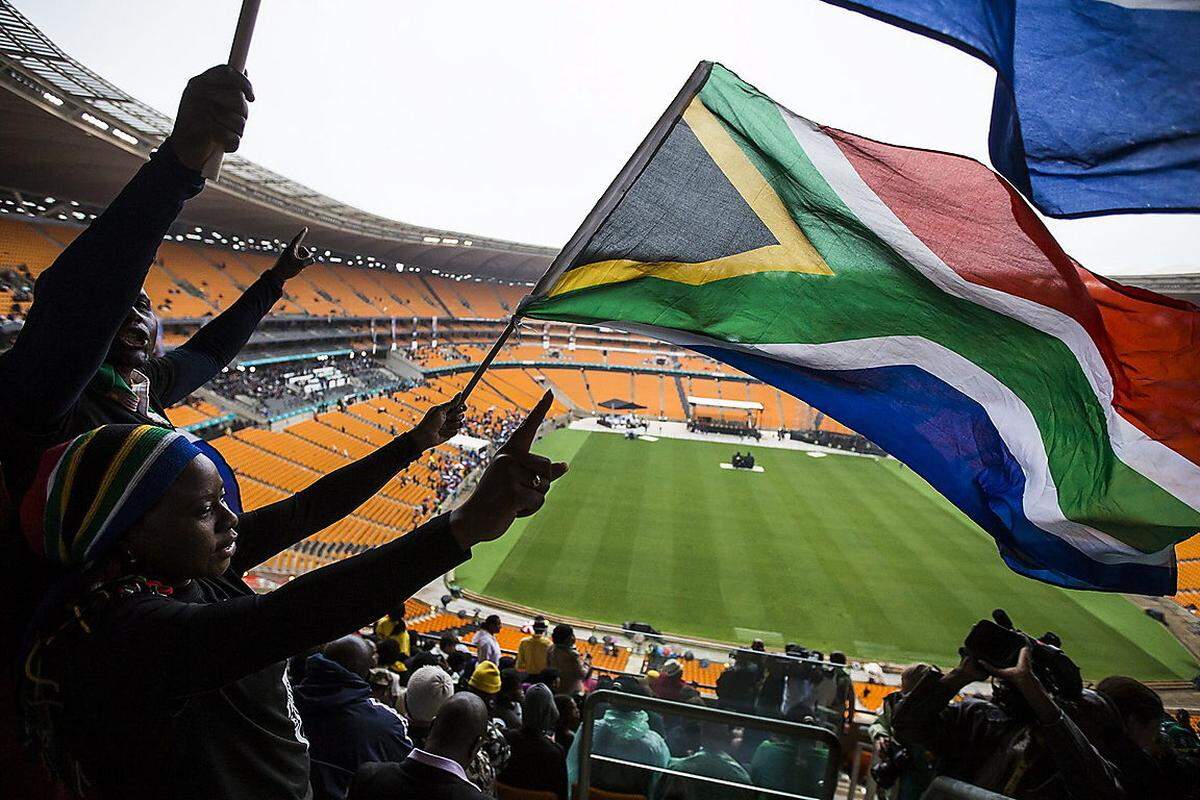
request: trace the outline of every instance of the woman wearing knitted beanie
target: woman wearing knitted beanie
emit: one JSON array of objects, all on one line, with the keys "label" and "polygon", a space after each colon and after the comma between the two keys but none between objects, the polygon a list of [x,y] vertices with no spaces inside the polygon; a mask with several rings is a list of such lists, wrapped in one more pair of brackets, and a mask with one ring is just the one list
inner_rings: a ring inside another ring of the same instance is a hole
[{"label": "woman wearing knitted beanie", "polygon": [[541,506],[547,488],[566,468],[527,452],[550,402],[544,399],[491,463],[468,502],[396,540],[299,577],[269,594],[255,595],[240,578],[246,570],[350,513],[423,451],[454,435],[462,412],[450,403],[433,409],[416,429],[359,461],[330,474],[288,499],[237,516],[224,505],[222,476],[214,462],[180,433],[145,425],[106,425],[47,452],[22,506],[22,527],[31,548],[63,572],[56,591],[43,601],[25,652],[23,698],[27,725],[45,760],[79,792],[104,798],[151,796],[190,798],[243,797],[310,798],[307,745],[293,705],[284,667],[286,658],[371,623],[429,581],[467,559],[473,544],[500,537],[516,517],[532,514]]}]

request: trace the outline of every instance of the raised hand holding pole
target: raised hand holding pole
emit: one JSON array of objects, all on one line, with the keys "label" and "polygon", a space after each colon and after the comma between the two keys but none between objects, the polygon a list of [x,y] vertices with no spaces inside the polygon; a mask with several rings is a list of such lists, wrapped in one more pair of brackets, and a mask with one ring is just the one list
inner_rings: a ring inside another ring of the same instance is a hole
[{"label": "raised hand holding pole", "polygon": [[[244,73],[250,44],[261,0],[243,0],[228,61],[228,65],[240,73]],[[211,180],[219,180],[223,154],[219,149],[211,154],[202,169],[202,175]]]}]

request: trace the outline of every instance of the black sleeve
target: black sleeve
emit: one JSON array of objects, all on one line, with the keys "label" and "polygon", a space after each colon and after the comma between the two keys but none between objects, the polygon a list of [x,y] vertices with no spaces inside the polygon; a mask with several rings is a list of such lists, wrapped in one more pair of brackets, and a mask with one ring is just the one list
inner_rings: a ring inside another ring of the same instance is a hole
[{"label": "black sleeve", "polygon": [[105,632],[120,659],[129,665],[131,681],[151,692],[175,698],[216,689],[286,658],[349,633],[376,620],[431,581],[470,557],[451,535],[448,515],[442,515],[400,538],[366,552],[300,576],[269,594],[243,596],[216,603],[189,603],[148,595],[125,603]]},{"label": "black sleeve", "polygon": [[153,359],[145,370],[157,398],[164,408],[175,404],[209,381],[237,356],[264,317],[282,295],[283,281],[269,269],[229,307],[202,327],[186,342],[160,358]]},{"label": "black sleeve", "polygon": [[950,705],[958,691],[944,683],[942,674],[935,669],[930,669],[911,690],[900,699],[892,709],[891,724],[894,737],[903,744],[917,744],[929,750],[944,753],[958,744],[955,732],[959,727],[956,713],[959,709]]},{"label": "black sleeve", "polygon": [[239,574],[343,518],[378,492],[388,480],[420,456],[421,450],[413,443],[411,433],[405,433],[361,459],[329,473],[288,498],[241,515],[238,525],[238,548],[231,567]]},{"label": "black sleeve", "polygon": [[0,359],[0,406],[9,423],[34,434],[55,430],[105,359],[112,340],[136,300],[161,241],[187,201],[203,189],[201,174],[184,167],[166,144],[152,156],[102,214],[65,249],[35,282],[35,301],[12,348]]}]

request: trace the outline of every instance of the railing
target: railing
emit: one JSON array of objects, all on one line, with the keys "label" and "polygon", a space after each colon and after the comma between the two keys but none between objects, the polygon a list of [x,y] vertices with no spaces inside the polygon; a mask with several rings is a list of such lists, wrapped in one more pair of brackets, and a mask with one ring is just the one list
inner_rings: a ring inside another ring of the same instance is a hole
[{"label": "railing", "polygon": [[[838,737],[826,728],[789,721],[766,718],[724,710],[607,690],[601,690],[590,694],[584,704],[583,718],[579,731],[579,764],[577,800],[587,800],[591,797],[593,761],[653,773],[661,777],[674,776],[688,781],[764,797],[794,798],[798,800],[832,800],[838,785],[837,774],[841,759],[841,750]],[[803,794],[703,776],[648,764],[621,759],[592,752],[594,724],[599,706],[655,712],[661,715],[723,725],[779,735],[800,742],[809,742],[827,748],[820,795]]]},{"label": "railing", "polygon": [[922,796],[920,800],[1013,800],[1010,796],[1000,794],[943,776],[935,779]]}]

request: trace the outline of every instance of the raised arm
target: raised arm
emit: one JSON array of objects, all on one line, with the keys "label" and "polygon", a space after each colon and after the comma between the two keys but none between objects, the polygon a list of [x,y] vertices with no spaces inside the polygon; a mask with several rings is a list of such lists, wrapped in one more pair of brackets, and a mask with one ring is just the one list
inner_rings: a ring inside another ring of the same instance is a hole
[{"label": "raised arm", "polygon": [[217,147],[229,152],[237,149],[246,117],[245,102],[253,96],[248,80],[227,67],[215,67],[190,81],[181,101],[177,123],[171,136],[101,215],[67,247],[35,283],[35,301],[12,348],[0,360],[0,379],[6,387],[0,399],[6,421],[31,433],[50,432],[74,404],[105,358],[113,337],[132,308],[161,241],[186,201],[204,187],[199,168],[210,150]]},{"label": "raised arm", "polygon": [[[130,661],[137,680],[152,690],[176,697],[214,689],[289,656],[351,632],[383,616],[419,588],[467,558],[472,545],[500,537],[517,517],[532,515],[543,505],[550,483],[567,468],[528,453],[527,443],[522,453],[517,446],[506,450],[487,467],[473,495],[455,511],[438,517],[397,540],[294,579],[276,591],[212,604],[179,603],[147,597],[127,604],[105,635],[120,636],[122,645],[141,653]],[[548,396],[530,416],[535,431],[552,398]]]},{"label": "raised arm", "polygon": [[312,251],[301,245],[308,228],[303,228],[279,256],[274,266],[268,270],[227,309],[202,327],[186,343],[148,364],[146,371],[159,401],[165,408],[178,402],[209,381],[237,356],[264,317],[281,297],[285,282],[314,261]]},{"label": "raised arm", "polygon": [[329,473],[301,491],[286,499],[241,515],[238,525],[238,551],[230,568],[240,573],[345,517],[381,489],[392,477],[419,457],[421,453],[446,441],[458,432],[462,425],[463,409],[454,398],[448,402],[431,408],[417,426],[367,456]]}]

